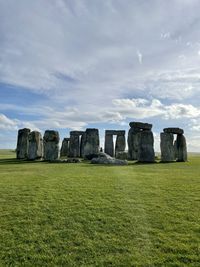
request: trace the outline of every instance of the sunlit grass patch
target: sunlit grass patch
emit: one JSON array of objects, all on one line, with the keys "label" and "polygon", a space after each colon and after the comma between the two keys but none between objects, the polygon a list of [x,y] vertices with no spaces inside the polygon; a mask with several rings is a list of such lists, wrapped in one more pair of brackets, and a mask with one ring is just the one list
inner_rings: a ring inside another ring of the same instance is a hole
[{"label": "sunlit grass patch", "polygon": [[75,164],[50,164],[41,162],[33,163],[19,162],[14,159],[14,153],[9,151],[1,152],[0,169],[1,229],[1,266],[8,266],[159,266],[199,266],[200,244],[200,156],[191,157],[189,162],[185,163],[132,165],[126,166],[98,166],[87,163]]}]

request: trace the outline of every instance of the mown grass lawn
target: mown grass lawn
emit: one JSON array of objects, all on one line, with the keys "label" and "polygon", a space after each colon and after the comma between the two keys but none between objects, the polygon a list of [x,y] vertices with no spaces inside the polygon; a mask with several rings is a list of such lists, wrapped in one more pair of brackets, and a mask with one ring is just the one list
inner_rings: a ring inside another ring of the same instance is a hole
[{"label": "mown grass lawn", "polygon": [[14,159],[15,155],[13,152],[0,150],[0,199],[1,215],[0,224],[1,228],[0,253],[1,257],[0,266],[182,266],[200,266],[200,157],[196,156],[191,157],[189,163],[153,164],[147,165],[131,164],[127,166],[98,166],[87,163],[75,164],[59,164],[18,162]]}]

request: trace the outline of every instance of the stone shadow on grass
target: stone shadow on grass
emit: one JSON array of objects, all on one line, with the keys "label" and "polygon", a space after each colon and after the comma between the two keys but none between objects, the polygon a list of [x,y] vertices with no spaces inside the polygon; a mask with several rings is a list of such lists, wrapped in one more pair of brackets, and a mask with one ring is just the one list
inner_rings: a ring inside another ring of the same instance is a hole
[{"label": "stone shadow on grass", "polygon": [[39,161],[24,160],[19,160],[14,158],[11,158],[7,159],[0,159],[0,165],[4,165],[17,164],[23,164],[36,163],[40,163],[44,161],[41,161],[37,160]]}]

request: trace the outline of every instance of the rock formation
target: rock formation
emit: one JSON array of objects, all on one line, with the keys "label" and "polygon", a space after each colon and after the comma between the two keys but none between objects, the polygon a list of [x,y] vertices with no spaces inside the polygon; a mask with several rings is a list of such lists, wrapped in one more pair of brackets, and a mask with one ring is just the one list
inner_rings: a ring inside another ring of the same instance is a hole
[{"label": "rock formation", "polygon": [[[98,129],[90,128],[86,129],[86,131],[70,131],[70,138],[64,138],[62,144],[60,153],[61,157],[70,157],[70,159],[59,159],[59,132],[52,130],[46,130],[42,141],[42,135],[37,131],[30,132],[30,129],[25,128],[18,131],[16,154],[18,159],[24,159],[35,160],[43,157],[45,161],[58,162],[81,162],[77,158],[82,157],[93,161],[91,163],[115,164],[119,165],[124,164],[125,159],[137,160],[140,162],[155,162],[154,139],[152,131],[152,124],[139,122],[129,122],[130,127],[128,135],[128,152],[125,151],[126,142],[125,141],[125,131],[121,130],[105,130],[105,153],[99,152],[100,148],[99,133]],[[164,128],[162,133],[160,135],[161,159],[162,162],[166,162],[179,161],[183,162],[187,161],[187,145],[183,129],[175,127],[170,127],[168,128]],[[116,135],[116,141],[114,147],[113,136]],[[177,135],[175,142],[174,140],[174,135]]]},{"label": "rock formation", "polygon": [[183,162],[187,161],[187,148],[185,136],[182,134],[178,134],[177,137],[176,141],[177,153],[177,161],[179,162]]},{"label": "rock formation", "polygon": [[28,137],[30,132],[30,129],[26,128],[22,129],[21,128],[18,132],[17,144],[16,155],[17,159],[27,159],[28,153],[28,149],[29,141]]},{"label": "rock formation", "polygon": [[154,162],[155,160],[155,154],[153,146],[154,144],[154,139],[153,134],[151,130],[152,128],[152,124],[145,123],[139,122],[130,122],[129,125],[131,128],[129,129],[128,138],[128,155],[129,159],[133,160],[137,160],[140,162]]},{"label": "rock formation", "polygon": [[110,135],[110,131],[106,130],[105,133],[105,145],[104,149],[105,153],[111,156],[111,158],[114,154],[114,145],[113,140],[113,136],[112,132]]},{"label": "rock formation", "polygon": [[69,144],[70,138],[64,138],[62,142],[60,154],[61,157],[68,157],[69,153]]},{"label": "rock formation", "polygon": [[[168,127],[170,128],[165,128],[163,129],[164,133],[161,133],[161,161],[166,162],[172,161],[175,160],[180,162],[184,162],[187,161],[187,149],[186,140],[183,134],[185,134],[184,133],[183,129],[178,128],[174,127]],[[178,136],[173,144],[173,135],[175,134]]]},{"label": "rock formation", "polygon": [[133,128],[143,130],[151,130],[152,128],[152,124],[140,122],[130,122],[129,125],[132,129]]},{"label": "rock formation", "polygon": [[141,162],[154,162],[155,160],[155,155],[153,145],[154,147],[154,139],[153,134],[151,130],[146,130],[138,133],[139,142],[138,153],[138,161]]},{"label": "rock formation", "polygon": [[[126,144],[125,137],[125,131],[123,130],[106,130],[105,133],[105,147],[104,149],[105,153],[106,153],[111,156],[111,157],[115,155],[115,157],[118,152],[124,152]],[[116,137],[115,150],[114,149],[113,135],[114,135],[118,136]]]},{"label": "rock formation", "polygon": [[29,141],[28,150],[28,159],[31,160],[39,159],[43,157],[43,141],[41,133],[37,131],[32,131],[28,136]]},{"label": "rock formation", "polygon": [[44,152],[44,160],[50,161],[58,159],[59,155],[59,133],[57,131],[51,130],[46,130],[43,138]]},{"label": "rock formation", "polygon": [[174,149],[174,159],[177,159],[178,155],[177,146],[177,140],[175,140],[173,145]]},{"label": "rock formation", "polygon": [[184,130],[180,128],[172,127],[168,127],[170,128],[165,128],[164,127],[163,132],[168,133],[177,134],[181,135],[184,134]]},{"label": "rock formation", "polygon": [[97,157],[92,158],[91,163],[94,164],[100,164],[115,165],[126,165],[128,164],[126,160],[124,160],[116,159],[105,153],[101,152],[96,156]]},{"label": "rock formation", "polygon": [[171,162],[175,160],[174,142],[174,137],[172,133],[165,132],[160,134],[160,139],[161,157],[161,161],[164,162]]},{"label": "rock formation", "polygon": [[118,159],[124,160],[128,160],[128,152],[124,151],[121,151],[117,152],[115,157]]},{"label": "rock formation", "polygon": [[116,140],[115,149],[115,158],[118,152],[124,152],[125,150],[126,143],[125,136],[125,131],[118,131]]},{"label": "rock formation", "polygon": [[138,133],[140,132],[140,129],[136,128],[133,128],[133,127],[129,129],[128,136],[128,158],[131,160],[137,160],[138,158],[139,141],[139,137]]},{"label": "rock formation", "polygon": [[81,155],[81,150],[80,146],[81,142],[80,141],[81,137],[84,133],[84,131],[71,131],[70,134],[69,152],[69,157],[75,157],[73,158],[80,157]]},{"label": "rock formation", "polygon": [[100,143],[99,138],[99,133],[98,129],[92,128],[87,128],[85,132],[81,141],[81,151],[82,157],[86,158],[91,155],[99,153],[99,147]]}]

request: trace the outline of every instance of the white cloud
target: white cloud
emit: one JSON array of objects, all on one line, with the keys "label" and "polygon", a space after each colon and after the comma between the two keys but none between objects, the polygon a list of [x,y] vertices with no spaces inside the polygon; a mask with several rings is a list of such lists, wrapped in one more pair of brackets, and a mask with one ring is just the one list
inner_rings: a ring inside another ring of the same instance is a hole
[{"label": "white cloud", "polygon": [[[168,1],[138,1],[129,0],[125,1],[107,0],[103,1],[75,0],[37,0],[31,1],[23,0],[17,1],[7,0],[0,2],[0,83],[18,87],[33,93],[41,94],[41,100],[28,106],[25,99],[23,107],[3,102],[0,107],[3,113],[8,110],[13,112],[11,118],[1,117],[2,122],[0,127],[11,130],[24,126],[36,127],[42,130],[46,128],[60,128],[81,129],[92,123],[117,123],[123,125],[129,119],[140,119],[157,118],[158,126],[161,121],[177,120],[185,126],[185,120],[189,124],[191,120],[199,118],[200,84],[200,71],[198,54],[200,50],[199,33],[200,22],[199,17],[200,2],[196,0],[176,0],[172,3]],[[193,124],[193,129],[198,131],[198,124]],[[12,93],[10,88],[6,88],[8,96]],[[30,119],[31,115],[39,118]],[[21,114],[25,119],[21,120]]]},{"label": "white cloud", "polygon": [[173,105],[167,106],[165,108],[167,112],[166,114],[166,118],[176,119],[183,118],[181,119],[188,118],[193,118],[200,117],[200,108],[197,108],[191,105],[175,104],[171,104]]},{"label": "white cloud", "polygon": [[0,114],[0,129],[3,131],[15,131],[19,129],[20,128],[29,128],[40,131],[40,129],[32,122],[26,121],[22,121],[18,119],[13,119],[9,118],[5,115],[1,113]]},{"label": "white cloud", "polygon": [[6,130],[4,129],[9,130],[7,129],[12,130],[13,130],[17,129],[18,120],[14,119],[15,120],[10,119],[6,116],[4,114],[0,114],[0,129],[2,130]]},{"label": "white cloud", "polygon": [[115,107],[114,109],[125,116],[125,118],[129,117],[130,118],[132,117],[140,119],[148,118],[157,116],[161,116],[163,118],[167,120],[170,119],[177,119],[182,118],[180,119],[189,118],[195,118],[200,117],[200,107],[195,107],[189,104],[189,105],[174,103],[170,105],[165,105],[161,103],[162,102],[157,99],[153,99],[152,101],[148,101],[145,99],[114,99],[113,103]]},{"label": "white cloud", "polygon": [[[134,1],[119,2],[110,0],[104,1],[66,1],[62,0],[52,1],[28,1],[22,0],[18,3],[9,0],[0,2],[1,11],[0,28],[2,41],[0,45],[1,58],[0,71],[0,81],[32,90],[64,101],[70,98],[74,99],[80,104],[89,102],[98,103],[103,100],[106,92],[110,91],[112,98],[122,97],[125,89],[130,95],[139,91],[148,92],[156,99],[160,93],[161,98],[184,98],[199,91],[199,67],[199,63],[195,51],[186,45],[189,42],[197,45],[196,31],[198,30],[198,11],[199,3],[193,1],[192,3],[175,1],[172,8],[171,3],[165,2],[158,5],[155,0],[150,3],[138,3]],[[181,68],[180,72],[184,74],[189,66],[193,66],[193,71],[190,78],[178,77],[176,71]],[[194,83],[195,76],[197,77],[196,84],[190,92],[179,93],[189,87],[188,83]],[[183,62],[176,61],[180,54],[184,54],[187,59]],[[180,35],[184,38],[179,45],[175,41]],[[170,79],[164,79],[169,69],[171,70]],[[187,10],[187,20],[179,20],[183,16]],[[169,41],[165,42],[160,42],[160,36]],[[153,71],[153,76],[149,77],[149,71]],[[93,89],[98,94],[90,94]],[[138,62],[142,65],[142,69],[138,66]],[[108,100],[112,99],[108,95]],[[172,21],[169,16],[174,18]],[[190,29],[188,25],[192,25]]]},{"label": "white cloud", "polygon": [[[4,127],[13,127],[15,128],[24,125],[31,128],[36,127],[40,129],[55,128],[82,129],[91,123],[117,123],[125,125],[125,120],[135,119],[133,120],[148,119],[155,117],[159,117],[164,120],[190,119],[190,122],[194,125],[198,123],[198,119],[200,119],[200,107],[196,107],[190,104],[186,105],[186,104],[173,103],[169,105],[164,105],[160,100],[156,99],[149,100],[140,98],[136,99],[127,99],[114,99],[111,106],[106,109],[99,107],[95,110],[89,111],[83,111],[78,108],[66,108],[59,111],[47,106],[37,107],[33,110],[32,107],[27,108],[21,107],[16,107],[17,110],[30,115],[34,114],[38,114],[38,119],[30,122],[20,121],[16,119],[11,120],[2,114],[0,118],[4,123]],[[3,106],[0,110],[5,108],[7,106]],[[11,107],[15,110],[14,106]]]}]

